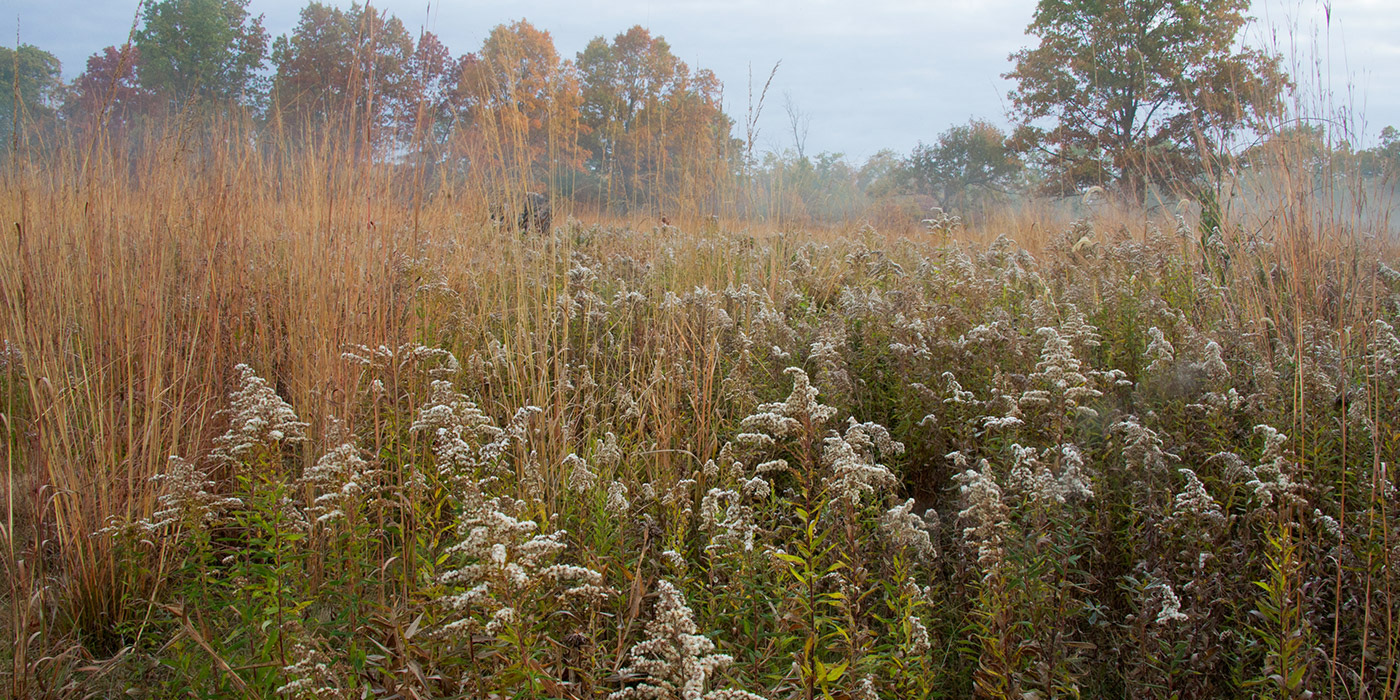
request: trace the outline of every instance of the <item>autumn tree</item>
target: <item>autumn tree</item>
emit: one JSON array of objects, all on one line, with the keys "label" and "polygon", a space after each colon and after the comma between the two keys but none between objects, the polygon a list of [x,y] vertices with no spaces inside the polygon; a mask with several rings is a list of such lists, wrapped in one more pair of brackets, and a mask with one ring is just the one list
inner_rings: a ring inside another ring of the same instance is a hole
[{"label": "autumn tree", "polygon": [[224,103],[255,104],[262,93],[257,79],[266,59],[268,35],[262,24],[262,16],[251,17],[246,9],[248,0],[163,0],[144,3],[143,26],[134,37],[141,59],[138,71],[143,86],[178,104],[194,99]]},{"label": "autumn tree", "polygon": [[654,198],[669,192],[675,200],[705,177],[706,166],[728,159],[725,150],[732,124],[720,107],[721,84],[710,70],[693,70],[673,54],[667,42],[637,25],[608,41],[601,37],[594,38],[576,58],[582,85],[581,140],[588,153],[588,170],[595,176],[603,201],[637,206],[643,199]]},{"label": "autumn tree", "polygon": [[18,127],[26,123],[39,124],[50,122],[55,113],[58,97],[62,89],[61,64],[53,54],[28,44],[21,44],[15,49],[0,46],[0,100],[0,136],[3,140],[2,148],[9,148],[15,143],[21,131]]},{"label": "autumn tree", "polygon": [[[87,58],[85,71],[75,78],[68,92],[63,111],[69,120],[83,126],[102,125],[117,133],[128,128],[135,119],[150,109],[154,96],[139,83],[137,72],[139,52],[134,45],[128,44],[121,47],[109,46]],[[91,124],[81,124],[85,120],[90,120]]]},{"label": "autumn tree", "polygon": [[1132,198],[1143,199],[1148,185],[1180,183],[1199,174],[1204,159],[1275,109],[1287,81],[1276,56],[1236,43],[1247,22],[1248,0],[1041,0],[1027,30],[1040,44],[1010,55],[1015,67],[1006,76],[1018,83],[1010,95],[1021,124],[1015,140],[1046,169],[1048,189],[1068,193],[1088,184],[1115,185]]},{"label": "autumn tree", "polygon": [[478,53],[463,57],[456,94],[461,109],[469,113],[471,128],[465,130],[457,149],[475,171],[491,180],[489,187],[499,190],[539,187],[546,183],[562,184],[567,173],[581,167],[582,157],[578,144],[579,85],[573,64],[560,60],[549,34],[523,20],[494,28]]},{"label": "autumn tree", "polygon": [[348,11],[313,1],[302,9],[298,25],[290,36],[281,36],[273,43],[272,62],[276,69],[271,100],[279,118],[285,122],[322,127],[339,127],[353,130],[357,138],[365,138],[379,146],[389,142],[412,109],[414,95],[411,64],[415,54],[414,39],[398,18],[353,3]]},{"label": "autumn tree", "polygon": [[441,141],[446,137],[455,119],[457,110],[457,85],[462,63],[453,57],[448,49],[433,32],[422,31],[413,52],[406,64],[408,87],[408,97],[399,116],[401,123],[414,129],[414,141]]},{"label": "autumn tree", "polygon": [[910,187],[914,192],[932,196],[940,207],[965,208],[971,203],[990,195],[1008,192],[1023,169],[1023,165],[1008,143],[1006,135],[1001,129],[986,121],[974,119],[965,124],[953,127],[940,134],[935,144],[920,143],[902,163]]}]

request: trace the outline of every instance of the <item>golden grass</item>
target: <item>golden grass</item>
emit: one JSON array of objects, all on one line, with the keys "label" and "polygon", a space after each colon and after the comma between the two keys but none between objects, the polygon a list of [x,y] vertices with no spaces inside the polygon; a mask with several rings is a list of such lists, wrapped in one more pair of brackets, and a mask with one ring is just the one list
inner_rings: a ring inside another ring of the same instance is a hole
[{"label": "golden grass", "polygon": [[[156,541],[135,559],[95,532],[150,515],[157,493],[150,481],[171,455],[202,456],[225,427],[222,410],[238,362],[254,366],[311,425],[313,441],[322,441],[334,416],[362,435],[380,432],[378,412],[365,413],[360,372],[341,358],[347,347],[415,343],[483,354],[494,339],[508,360],[476,387],[484,410],[503,421],[526,404],[544,409],[534,440],[540,463],[557,466],[602,428],[579,423],[574,382],[584,364],[600,384],[630,387],[641,414],[620,437],[640,450],[632,479],[669,485],[718,454],[729,425],[716,403],[729,359],[699,317],[671,316],[664,327],[646,326],[654,317],[604,318],[605,329],[560,320],[574,252],[654,267],[640,288],[655,305],[664,293],[752,284],[778,298],[797,250],[814,243],[810,291],[815,303],[833,303],[850,274],[844,256],[860,247],[931,254],[945,241],[920,227],[865,229],[860,221],[797,232],[771,231],[749,222],[690,214],[663,225],[652,215],[585,226],[556,215],[560,236],[525,237],[486,225],[484,190],[472,184],[442,180],[427,197],[422,179],[388,164],[362,161],[327,141],[300,147],[263,145],[248,125],[237,121],[144,134],[141,147],[76,141],[15,158],[0,178],[0,337],[23,357],[23,371],[6,364],[3,414],[6,437],[3,540],[11,694],[37,694],[63,664],[41,657],[80,639],[79,655],[105,656],[131,646],[159,607],[171,559]],[[1380,299],[1374,261],[1397,259],[1390,223],[1317,209],[1314,191],[1289,181],[1262,203],[1229,215],[1243,233],[1224,242],[1233,260],[1225,284],[1237,327],[1252,329],[1264,354],[1281,341],[1305,357],[1311,323],[1363,344]],[[1168,212],[1037,204],[996,212],[958,241],[982,250],[1003,233],[1038,258],[1063,262],[1065,230],[1088,215],[1101,242],[1139,240],[1176,226]],[[614,358],[579,357],[573,334],[636,337],[646,353]],[[1298,459],[1310,465],[1310,406],[1299,366],[1292,401]],[[566,474],[547,472],[540,516],[564,509]],[[1202,260],[1199,233],[1189,225],[1178,241],[1182,261]]]}]

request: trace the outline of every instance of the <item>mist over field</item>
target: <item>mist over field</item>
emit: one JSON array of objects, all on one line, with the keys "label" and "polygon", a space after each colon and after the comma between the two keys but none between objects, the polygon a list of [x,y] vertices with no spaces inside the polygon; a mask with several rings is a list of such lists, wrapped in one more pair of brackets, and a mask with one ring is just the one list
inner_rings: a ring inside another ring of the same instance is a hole
[{"label": "mist over field", "polygon": [[1001,65],[1006,113],[976,115],[906,144],[852,159],[808,141],[817,116],[779,86],[790,65],[755,67],[751,97],[643,23],[595,38],[567,55],[545,25],[511,19],[466,53],[380,7],[309,4],[276,36],[245,0],[164,0],[142,4],[130,40],[99,49],[75,72],[40,44],[0,50],[0,422],[4,437],[0,530],[0,686],[12,697],[584,698],[742,700],[748,698],[1389,697],[1400,683],[1395,462],[1400,445],[1400,261],[1394,219],[1400,131],[1371,124],[1290,41],[1253,42],[1243,0],[1045,0],[1010,18],[1024,33]]}]

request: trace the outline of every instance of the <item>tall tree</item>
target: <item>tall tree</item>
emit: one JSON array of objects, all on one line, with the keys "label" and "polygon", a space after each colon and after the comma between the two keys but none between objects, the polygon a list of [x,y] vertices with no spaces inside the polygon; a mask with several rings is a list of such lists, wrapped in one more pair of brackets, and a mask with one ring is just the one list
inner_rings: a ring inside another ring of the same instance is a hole
[{"label": "tall tree", "polygon": [[249,0],[163,0],[144,4],[143,25],[134,38],[142,60],[138,69],[142,85],[164,98],[181,104],[190,99],[253,105],[262,97],[257,75],[266,61],[268,35],[262,24],[262,16],[251,17],[246,9]]},{"label": "tall tree", "polygon": [[904,162],[911,186],[916,192],[933,196],[940,206],[964,208],[971,202],[987,195],[1008,191],[1024,167],[1008,144],[1006,135],[1002,130],[986,121],[973,119],[967,124],[953,127],[940,134],[934,145],[919,144]]},{"label": "tall tree", "polygon": [[124,130],[136,117],[150,109],[153,95],[139,84],[136,67],[139,62],[139,52],[135,46],[129,44],[121,47],[109,46],[87,58],[86,70],[75,79],[68,92],[64,110],[69,121],[99,120],[114,131]]},{"label": "tall tree", "polygon": [[[4,138],[0,148],[9,148],[17,134],[16,127],[26,120],[36,123],[43,123],[51,119],[62,86],[60,61],[52,54],[29,44],[20,44],[16,50],[0,46],[0,138]],[[20,100],[16,103],[16,90]]]},{"label": "tall tree", "polygon": [[673,54],[668,43],[637,25],[608,41],[601,37],[594,38],[577,57],[582,89],[581,119],[583,126],[581,140],[588,153],[588,169],[599,178],[602,197],[610,202],[620,196],[635,207],[643,197],[656,197],[666,191],[684,187],[695,174],[686,170],[722,157],[731,124],[720,107],[721,84],[710,70],[693,71]]},{"label": "tall tree", "polygon": [[368,124],[377,143],[388,141],[412,98],[410,63],[415,51],[413,38],[398,18],[355,3],[346,11],[314,1],[302,9],[298,25],[290,36],[279,37],[274,43],[271,60],[276,67],[272,101],[284,118],[310,119],[312,124],[323,124],[329,116],[338,117],[342,126],[357,128]]},{"label": "tall tree", "polygon": [[1140,200],[1148,184],[1178,182],[1198,174],[1203,159],[1240,131],[1276,108],[1287,79],[1276,56],[1236,44],[1245,23],[1249,0],[1041,0],[1026,33],[1039,38],[1039,45],[1010,55],[1015,67],[1006,76],[1018,83],[1010,96],[1021,123],[1016,140],[1048,169],[1051,188],[1069,192],[1088,184],[1115,185]]},{"label": "tall tree", "polygon": [[581,166],[582,157],[578,147],[579,84],[576,71],[571,62],[561,61],[549,34],[523,20],[495,27],[484,42],[480,52],[463,58],[457,90],[459,104],[469,112],[474,126],[469,131],[468,158],[478,165],[490,165],[488,173],[506,178],[497,187],[537,186],[558,179]]},{"label": "tall tree", "polygon": [[402,123],[417,130],[413,137],[420,141],[428,137],[437,142],[448,133],[455,116],[457,82],[461,68],[461,62],[453,58],[448,48],[432,32],[422,31],[413,53],[406,64],[409,85],[408,96],[400,116]]}]

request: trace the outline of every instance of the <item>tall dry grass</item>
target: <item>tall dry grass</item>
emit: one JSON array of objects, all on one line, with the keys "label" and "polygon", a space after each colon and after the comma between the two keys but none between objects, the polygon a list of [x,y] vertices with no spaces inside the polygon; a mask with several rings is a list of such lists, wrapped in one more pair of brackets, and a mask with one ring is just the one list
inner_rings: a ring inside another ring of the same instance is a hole
[{"label": "tall dry grass", "polygon": [[[322,644],[364,654],[324,686],[378,692],[512,692],[581,697],[619,690],[649,665],[632,644],[668,634],[697,651],[687,614],[736,661],[724,679],[773,696],[815,697],[827,692],[954,696],[972,693],[1118,694],[1321,693],[1334,697],[1390,697],[1397,682],[1393,552],[1394,387],[1377,344],[1395,318],[1395,240],[1389,221],[1334,209],[1297,175],[1203,228],[1200,206],[1165,212],[1097,205],[1030,205],[993,216],[977,229],[776,231],[736,220],[681,217],[672,225],[563,223],[549,236],[522,236],[486,222],[487,185],[426,177],[326,139],[297,139],[238,119],[184,119],[126,140],[71,138],[15,155],[0,180],[0,284],[5,436],[6,679],[15,698],[140,689],[158,695],[190,683],[209,693],[255,694],[290,687]],[[428,377],[445,376],[496,425],[516,430],[504,453],[477,466],[522,505],[499,512],[568,533],[568,564],[591,568],[614,593],[590,618],[499,582],[521,616],[578,621],[578,637],[530,640],[523,631],[479,660],[489,623],[454,641],[439,602],[456,594],[444,569],[460,555],[453,534],[483,495],[433,472],[436,438],[418,428],[431,401]],[[227,409],[246,365],[307,423],[304,442],[275,442],[243,461],[213,456],[237,420]],[[309,514],[325,487],[308,479],[331,449],[347,439],[383,474],[348,523],[286,534],[280,508]],[[208,528],[202,545],[160,529],[131,530],[161,509],[172,455],[196,462],[218,495],[240,497],[246,510]],[[927,551],[883,539],[906,495],[941,518]],[[1081,457],[1096,501],[1026,490],[1018,471],[1038,468],[1070,485],[1066,465]],[[1205,339],[1216,343],[1241,403],[1199,376]],[[1172,556],[1199,556],[1208,591],[1170,586]],[[1276,496],[1262,469],[1276,457],[1302,500]],[[265,597],[200,584],[266,575]],[[415,348],[446,349],[461,365],[427,371]],[[672,609],[672,627],[649,624],[653,587]],[[825,406],[784,397],[810,374]],[[1254,425],[1273,422],[1292,442],[1259,446]],[[577,487],[572,456],[587,458],[598,483]],[[1311,509],[1336,521],[1343,540],[1333,546]],[[682,609],[660,579],[677,580],[696,610]],[[1199,472],[1202,500],[1167,463]],[[1251,466],[1254,482],[1216,458],[1228,452]],[[1100,398],[1055,382],[1075,372]],[[251,619],[275,630],[257,650]],[[902,453],[880,443],[881,424],[905,446]],[[1154,545],[1199,542],[1165,556]],[[1194,615],[1189,633],[1165,624]],[[855,456],[827,459],[824,443]],[[493,148],[528,148],[504,135]],[[1190,658],[1195,644],[1218,656]]]}]

